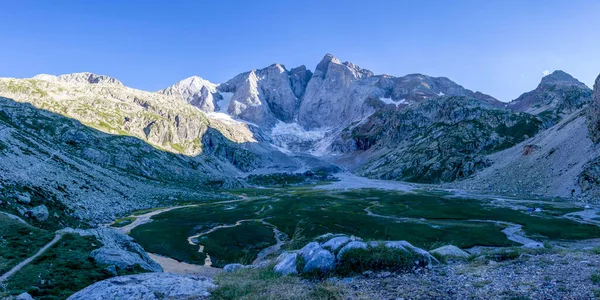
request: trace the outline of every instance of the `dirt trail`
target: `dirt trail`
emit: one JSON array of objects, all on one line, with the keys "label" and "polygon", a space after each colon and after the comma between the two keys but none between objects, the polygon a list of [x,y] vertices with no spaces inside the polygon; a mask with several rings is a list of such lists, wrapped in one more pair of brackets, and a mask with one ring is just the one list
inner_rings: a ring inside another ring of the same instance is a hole
[{"label": "dirt trail", "polygon": [[185,206],[179,206],[171,207],[153,211],[145,214],[139,215],[134,215],[128,216],[136,219],[132,222],[132,223],[122,227],[113,227],[114,229],[119,231],[125,234],[129,234],[131,230],[138,226],[146,223],[149,222],[150,218],[153,216],[175,209],[194,206],[196,205],[187,205]]},{"label": "dirt trail", "polygon": [[131,215],[127,217],[136,218],[133,222],[125,226],[121,227],[114,227],[110,226],[114,223],[109,224],[108,226],[125,234],[129,234],[131,230],[138,226],[142,225],[150,221],[151,217],[168,211],[181,208],[194,207],[199,206],[205,204],[221,204],[238,202],[251,200],[245,196],[241,199],[230,200],[215,202],[195,204],[176,206],[164,208],[165,209],[156,210],[140,215]]},{"label": "dirt trail", "polygon": [[188,275],[186,274],[194,275],[207,276],[205,277],[213,278],[222,271],[222,269],[206,266],[193,264],[189,264],[184,262],[180,262],[174,259],[159,255],[158,254],[148,253],[149,257],[156,262],[161,265],[161,266],[165,272]]},{"label": "dirt trail", "polygon": [[6,280],[20,270],[25,266],[40,256],[47,250],[57,243],[63,236],[65,234],[61,233],[57,233],[53,240],[51,241],[43,247],[34,255],[29,258],[26,259],[14,267],[9,271],[1,276],[0,277],[0,283],[4,282]]}]

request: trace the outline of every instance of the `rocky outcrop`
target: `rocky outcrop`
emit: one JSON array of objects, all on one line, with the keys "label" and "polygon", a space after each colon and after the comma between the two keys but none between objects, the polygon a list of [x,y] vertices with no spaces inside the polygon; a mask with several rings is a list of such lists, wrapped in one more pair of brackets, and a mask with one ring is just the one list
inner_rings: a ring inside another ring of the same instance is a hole
[{"label": "rocky outcrop", "polygon": [[[424,267],[429,267],[434,264],[439,264],[438,260],[426,251],[420,248],[416,247],[405,241],[385,241],[387,242],[373,241],[368,243],[362,242],[359,238],[340,235],[331,235],[318,237],[317,240],[325,240],[320,243],[315,241],[309,243],[299,250],[283,252],[275,261],[274,271],[279,274],[286,275],[296,274],[300,273],[307,274],[327,275],[335,272],[341,263],[345,268],[352,267],[352,264],[358,263],[364,265],[364,261],[368,261],[371,254],[378,257],[376,260],[386,256],[391,252],[398,251],[396,258],[405,257],[406,259],[393,262],[387,261],[384,263],[394,270],[410,269]],[[360,257],[352,257],[351,253],[358,251]],[[377,265],[369,266],[376,270],[381,266]],[[348,272],[347,268],[342,272]],[[382,250],[387,248],[391,250]]]},{"label": "rocky outcrop", "polygon": [[33,218],[40,222],[43,222],[47,220],[49,216],[49,212],[46,206],[44,205],[41,205],[34,207],[26,212]]},{"label": "rocky outcrop", "polygon": [[261,126],[269,127],[273,125],[279,120],[285,122],[291,122],[296,114],[300,103],[300,98],[296,95],[303,95],[305,88],[307,79],[310,78],[310,72],[302,67],[293,69],[293,74],[280,64],[274,64],[269,67],[240,74],[223,84],[219,85],[218,90],[224,92],[233,93],[227,112],[231,115],[238,118],[252,122]]},{"label": "rocky outcrop", "polygon": [[[363,105],[365,100],[371,93],[371,89],[368,85],[362,88],[356,84],[358,80],[373,76],[372,72],[361,68],[351,63],[347,62],[343,63],[336,58],[332,54],[327,54],[317,66],[313,75],[307,86],[298,114],[298,121],[304,128],[311,129],[325,127],[339,126],[341,121],[344,123],[353,121],[373,111],[368,105]],[[362,92],[359,94],[354,94],[355,91]]]},{"label": "rocky outcrop", "polygon": [[501,102],[488,95],[468,90],[446,78],[442,77],[437,78],[419,74],[412,74],[401,77],[396,77],[385,75],[374,75],[371,71],[363,69],[349,62],[343,63],[331,54],[327,54],[317,66],[313,75],[307,87],[298,115],[298,123],[308,129],[312,129],[324,127],[336,129],[340,129],[353,122],[361,120],[374,112],[382,106],[391,104],[395,107],[402,107],[428,99],[443,96],[467,96],[498,107],[503,106]]},{"label": "rocky outcrop", "polygon": [[543,126],[543,122],[537,117],[521,113],[516,113],[491,105],[484,101],[466,97],[436,97],[402,109],[387,106],[357,125],[348,127],[338,139],[332,143],[331,149],[338,152],[347,153],[337,158],[340,163],[345,163],[347,157],[361,157],[350,161],[354,164],[346,165],[358,173],[369,177],[431,183],[456,180],[472,175],[475,171],[490,166],[491,162],[485,158],[485,154],[501,150],[516,144],[536,134]]},{"label": "rocky outcrop", "polygon": [[115,266],[118,270],[131,270],[135,265],[140,268],[149,272],[163,272],[161,266],[150,258],[141,246],[134,241],[131,237],[113,229],[107,228],[103,228],[84,230],[67,228],[61,231],[65,233],[77,234],[83,236],[93,236],[104,245],[103,246],[91,252],[90,257],[99,263],[102,264]]},{"label": "rocky outcrop", "polygon": [[600,140],[600,74],[596,80],[594,85],[593,94],[593,100],[590,111],[588,117],[588,127],[590,132],[590,136],[592,140],[597,144]]},{"label": "rocky outcrop", "polygon": [[463,250],[455,246],[451,245],[447,245],[435,249],[428,252],[443,257],[447,259],[468,259],[470,256],[470,254]]},{"label": "rocky outcrop", "polygon": [[156,299],[207,299],[210,295],[210,291],[217,287],[211,279],[202,276],[188,275],[182,275],[166,273],[150,273],[134,275],[115,277],[102,281],[96,283],[80,291],[68,298],[69,300],[110,299],[147,299],[151,300]]},{"label": "rocky outcrop", "polygon": [[561,115],[568,114],[592,102],[592,93],[591,89],[570,75],[562,71],[558,70],[543,78],[535,90],[526,93],[509,103],[508,107],[514,110],[534,114],[545,114],[560,119]]}]

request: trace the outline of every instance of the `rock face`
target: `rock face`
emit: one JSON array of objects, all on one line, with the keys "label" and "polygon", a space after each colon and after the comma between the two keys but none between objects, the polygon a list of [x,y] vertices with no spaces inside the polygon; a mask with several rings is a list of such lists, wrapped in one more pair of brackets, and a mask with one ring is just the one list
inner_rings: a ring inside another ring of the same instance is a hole
[{"label": "rock face", "polygon": [[558,70],[542,78],[541,82],[536,89],[523,95],[509,103],[509,108],[519,111],[534,114],[541,114],[543,113],[556,115],[567,114],[572,112],[592,102],[592,93],[591,89],[570,75],[562,71]]},{"label": "rock face", "polygon": [[370,71],[359,67],[349,62],[342,62],[328,53],[317,66],[313,75],[307,87],[298,115],[298,122],[307,129],[311,129],[323,127],[334,128],[342,127],[366,117],[383,105],[390,104],[401,107],[427,99],[446,95],[451,96],[467,96],[478,99],[491,105],[502,105],[499,101],[490,96],[481,93],[468,90],[446,78],[436,78],[419,74],[413,74],[402,77],[396,77],[385,75],[375,75]]},{"label": "rock face", "polygon": [[590,136],[592,140],[596,143],[600,141],[600,74],[596,80],[594,85],[593,96],[593,102],[589,114],[588,118],[589,120],[588,125],[590,132]]},{"label": "rock face", "polygon": [[371,71],[362,69],[349,62],[343,63],[336,58],[332,54],[327,54],[317,66],[313,75],[307,86],[305,94],[298,115],[298,120],[301,125],[309,129],[323,127],[328,127],[339,125],[340,121],[352,121],[364,115],[370,110],[369,107],[364,107],[363,103],[370,89],[366,86],[362,95],[352,96],[351,94],[355,89],[355,83],[360,79],[367,78],[374,75]]},{"label": "rock face", "polygon": [[[422,101],[403,109],[387,106],[357,125],[348,127],[340,137],[332,143],[331,149],[347,154],[337,157],[339,163],[359,161],[358,165],[351,164],[347,166],[359,174],[372,178],[412,181],[417,182],[445,182],[463,178],[491,165],[485,154],[510,147],[536,134],[543,126],[543,122],[540,118],[527,114],[514,112],[488,104],[480,100],[466,97],[447,97],[443,96]],[[348,159],[357,157],[361,159]]]},{"label": "rock face", "polygon": [[296,114],[300,103],[300,98],[304,93],[308,79],[311,77],[311,73],[303,66],[294,69],[290,72],[282,65],[278,64],[274,64],[266,68],[243,73],[224,83],[218,86],[218,91],[226,93],[233,93],[227,111],[230,115],[264,126],[269,127],[273,125],[278,121],[291,122]]},{"label": "rock face", "polygon": [[80,291],[68,298],[70,300],[137,299],[207,299],[210,295],[210,290],[216,287],[212,280],[203,276],[185,275],[181,275],[166,273],[149,273],[135,275],[116,277],[98,282]]}]

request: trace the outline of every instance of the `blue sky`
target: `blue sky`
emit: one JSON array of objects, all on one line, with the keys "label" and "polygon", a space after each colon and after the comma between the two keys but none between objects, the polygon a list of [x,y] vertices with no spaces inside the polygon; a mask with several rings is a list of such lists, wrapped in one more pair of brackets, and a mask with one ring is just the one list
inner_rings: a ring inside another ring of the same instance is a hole
[{"label": "blue sky", "polygon": [[59,74],[86,71],[112,76],[133,87],[148,90],[158,90],[191,75],[197,75],[218,83],[245,71],[278,62],[289,68],[304,64],[312,71],[325,53],[332,53],[343,61],[350,61],[377,74],[404,75],[412,72],[447,77],[468,88],[491,94],[504,102],[536,87],[545,70],[562,69],[590,86],[600,71],[600,1],[557,1],[547,0],[511,1],[421,1],[288,1],[284,0],[240,1],[137,1],[21,1],[3,1],[0,13],[0,77],[30,77],[40,73]]}]

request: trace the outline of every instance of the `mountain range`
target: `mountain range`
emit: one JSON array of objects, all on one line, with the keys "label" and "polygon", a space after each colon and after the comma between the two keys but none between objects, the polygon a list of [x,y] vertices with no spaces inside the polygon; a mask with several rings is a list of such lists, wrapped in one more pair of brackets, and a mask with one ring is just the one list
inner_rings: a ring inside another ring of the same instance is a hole
[{"label": "mountain range", "polygon": [[343,62],[328,53],[311,72],[305,65],[289,69],[279,63],[242,73],[223,83],[214,83],[197,76],[187,78],[156,92],[143,91],[127,87],[115,78],[91,73],[77,73],[57,76],[42,74],[29,79],[0,78],[0,180],[4,186],[24,186],[53,194],[84,218],[101,222],[133,208],[155,205],[159,198],[172,197],[183,199],[209,191],[246,185],[246,176],[284,172],[304,172],[308,170],[345,171],[373,178],[439,184],[449,187],[491,192],[594,199],[600,191],[600,154],[597,143],[600,139],[600,98],[597,81],[594,91],[563,71],[556,71],[544,77],[536,88],[507,103],[478,91],[472,91],[447,78],[413,74],[403,76],[377,75],[350,62]]}]

